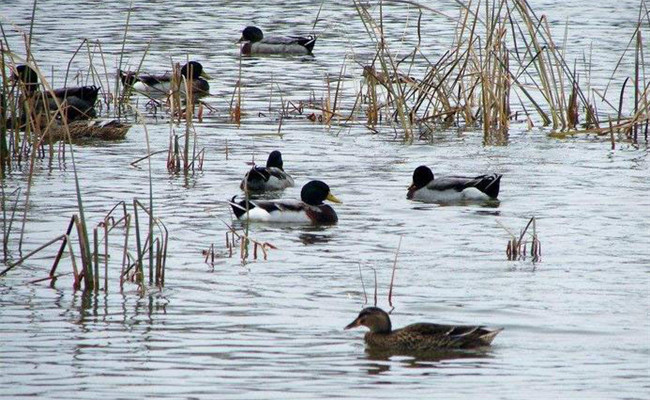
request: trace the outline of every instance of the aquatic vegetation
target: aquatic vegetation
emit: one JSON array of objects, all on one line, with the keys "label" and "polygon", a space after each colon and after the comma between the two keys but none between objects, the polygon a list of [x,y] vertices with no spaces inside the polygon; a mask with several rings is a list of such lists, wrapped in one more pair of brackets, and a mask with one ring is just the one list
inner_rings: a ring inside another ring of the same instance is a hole
[{"label": "aquatic vegetation", "polygon": [[518,236],[512,233],[509,229],[502,225],[503,228],[510,234],[511,238],[507,243],[506,252],[507,258],[509,261],[526,260],[527,250],[527,245],[526,234],[529,228],[532,226],[530,254],[533,264],[541,262],[542,249],[541,242],[538,237],[536,229],[536,222],[535,217],[532,217]]},{"label": "aquatic vegetation", "polygon": [[[120,289],[126,281],[134,281],[144,291],[147,284],[160,287],[164,285],[168,235],[165,225],[158,219],[153,217],[150,210],[135,198],[133,204],[133,213],[127,212],[127,204],[122,202],[114,206],[94,228],[92,241],[88,240],[87,230],[84,220],[78,215],[73,215],[64,233],[42,245],[16,261],[7,263],[7,267],[0,272],[1,277],[54,244],[61,243],[54,258],[48,277],[40,280],[55,280],[67,273],[57,273],[64,251],[67,249],[72,270],[74,289],[100,291],[100,256],[104,262],[103,291],[107,292],[109,285],[109,272],[108,268],[109,252],[109,234],[116,228],[122,229],[124,233],[122,252],[122,268],[119,275]],[[75,250],[75,243],[78,247],[81,267],[78,266]],[[135,240],[135,248],[130,250],[129,241],[132,235]],[[122,215],[117,220],[113,212],[122,211]],[[72,228],[76,228],[76,241],[73,241]],[[148,281],[144,267],[148,262]],[[142,221],[142,211],[149,221]],[[150,227],[156,227],[155,234]],[[100,230],[104,237],[99,236]],[[135,250],[135,256],[131,255]],[[134,227],[132,232],[132,222]]]},{"label": "aquatic vegetation", "polygon": [[[421,51],[420,19],[424,16],[445,15],[427,6],[409,3],[418,9],[417,41],[409,53],[399,55],[391,50],[393,43],[403,45],[401,39],[386,36],[383,25],[384,9],[389,7],[380,2],[376,13],[355,0],[358,14],[376,50],[373,60],[363,68],[365,113],[369,129],[374,132],[376,124],[395,122],[406,140],[412,140],[419,131],[433,131],[436,127],[461,126],[482,129],[486,138],[505,135],[512,121],[523,119],[531,127],[536,124],[551,127],[551,135],[562,136],[584,133],[603,135],[623,134],[624,138],[636,141],[640,132],[647,131],[650,88],[643,73],[645,66],[642,35],[643,12],[639,12],[639,23],[630,42],[634,49],[634,96],[626,114],[622,106],[626,82],[621,90],[621,101],[613,116],[597,112],[596,97],[609,105],[605,95],[593,87],[590,94],[584,88],[584,82],[575,66],[571,68],[564,49],[556,44],[546,17],[535,12],[527,2],[502,0],[493,3],[462,5],[452,46],[436,61],[429,61],[430,55]],[[428,66],[422,75],[414,73],[418,64]]]}]

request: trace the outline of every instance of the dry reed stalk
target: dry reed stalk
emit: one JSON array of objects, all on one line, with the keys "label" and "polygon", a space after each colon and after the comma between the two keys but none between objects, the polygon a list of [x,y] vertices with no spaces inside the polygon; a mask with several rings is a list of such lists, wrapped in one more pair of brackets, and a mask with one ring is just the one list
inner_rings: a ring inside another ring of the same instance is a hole
[{"label": "dry reed stalk", "polygon": [[367,295],[363,278],[361,268],[361,264],[360,262],[358,263],[360,279],[364,296],[364,306],[368,303],[368,299]]},{"label": "dry reed stalk", "polygon": [[394,307],[392,301],[393,288],[396,269],[397,269],[397,260],[403,237],[404,236],[400,236],[400,238],[397,249],[395,253],[395,256],[392,271],[391,279],[389,288],[388,301],[391,308],[390,312],[389,313],[393,311]]},{"label": "dry reed stalk", "polygon": [[510,230],[501,225],[511,236],[507,243],[506,252],[508,261],[525,260],[526,254],[526,247],[527,243],[523,240],[528,230],[532,225],[532,231],[531,236],[532,240],[531,247],[531,251],[530,255],[534,264],[541,261],[541,243],[538,238],[536,230],[536,221],[535,217],[532,217],[527,224],[518,237],[509,231]]},{"label": "dry reed stalk", "polygon": [[242,97],[241,92],[242,70],[242,66],[241,57],[239,58],[238,73],[238,79],[235,86],[231,100],[230,104],[229,113],[231,121],[235,123],[238,127],[240,125],[242,113],[241,108],[241,103]]},{"label": "dry reed stalk", "polygon": [[[245,231],[241,234],[231,225],[222,220],[228,229],[226,233],[226,246],[229,252],[229,257],[232,257],[233,253],[233,249],[236,245],[236,241],[239,241],[239,250],[240,260],[245,264],[249,256],[248,246],[252,243],[254,247],[253,252],[253,258],[255,261],[258,257],[257,252],[258,246],[263,255],[263,259],[267,261],[268,255],[268,250],[273,249],[277,249],[277,247],[268,242],[261,242],[250,237],[248,231],[248,222],[246,225]],[[228,233],[231,233],[231,240],[228,239]]]},{"label": "dry reed stalk", "polygon": [[[390,38],[385,37],[383,26],[383,3],[379,3],[377,20],[356,1],[357,13],[376,48],[375,61],[363,71],[367,85],[366,94],[369,105],[366,110],[367,125],[374,130],[374,125],[381,122],[380,108],[404,126],[404,136],[408,139],[408,128],[404,123],[429,124],[440,123],[447,126],[462,123],[468,126],[480,124],[486,136],[508,132],[510,120],[518,115],[518,111],[513,112],[511,102],[514,97],[518,99],[529,126],[533,123],[528,108],[537,113],[543,125],[550,125],[553,132],[572,132],[579,129],[581,109],[585,114],[583,128],[599,127],[597,111],[582,88],[575,67],[570,68],[566,61],[565,48],[558,47],[552,36],[551,28],[545,16],[538,17],[527,1],[497,0],[475,4],[471,2],[462,8],[457,24],[454,46],[433,64],[418,50],[419,40],[413,51],[399,61],[389,49]],[[630,42],[635,51],[634,102],[632,109],[635,116],[647,100],[642,94],[641,72],[644,66],[642,36],[638,28]],[[416,54],[428,64],[428,69],[420,80],[407,84],[400,79],[378,78],[407,76],[415,62]],[[647,120],[643,117],[627,136],[631,137]],[[406,59],[411,60],[404,74],[401,64]],[[408,2],[417,7],[420,13],[430,8]],[[383,104],[377,89],[385,91],[385,100]],[[565,28],[565,44],[569,33]],[[622,119],[624,113],[620,107]]]}]

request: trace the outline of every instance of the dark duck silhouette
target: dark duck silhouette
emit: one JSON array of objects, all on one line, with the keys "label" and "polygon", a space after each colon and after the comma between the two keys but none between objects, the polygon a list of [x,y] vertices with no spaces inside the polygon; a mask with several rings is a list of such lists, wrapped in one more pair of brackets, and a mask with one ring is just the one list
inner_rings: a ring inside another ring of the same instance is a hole
[{"label": "dark duck silhouette", "polygon": [[26,100],[34,99],[34,110],[37,114],[43,111],[54,111],[58,109],[55,97],[63,107],[63,116],[69,121],[94,118],[96,117],[96,111],[94,106],[97,101],[100,87],[92,86],[66,87],[43,92],[39,91],[39,80],[38,75],[34,69],[27,65],[18,65],[13,75],[13,78],[22,90]]}]

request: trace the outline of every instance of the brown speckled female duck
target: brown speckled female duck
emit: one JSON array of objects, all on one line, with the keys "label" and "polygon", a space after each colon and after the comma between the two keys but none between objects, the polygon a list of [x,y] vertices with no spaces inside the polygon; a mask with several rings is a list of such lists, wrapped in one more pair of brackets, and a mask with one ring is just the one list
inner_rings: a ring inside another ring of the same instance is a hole
[{"label": "brown speckled female duck", "polygon": [[377,307],[369,307],[362,310],[356,319],[344,328],[349,329],[364,325],[371,330],[365,334],[365,341],[370,348],[396,351],[419,352],[434,351],[444,349],[464,349],[480,347],[490,345],[495,336],[504,329],[488,329],[482,326],[470,326],[444,325],[429,323],[416,323],[400,329],[392,330],[389,314]]}]

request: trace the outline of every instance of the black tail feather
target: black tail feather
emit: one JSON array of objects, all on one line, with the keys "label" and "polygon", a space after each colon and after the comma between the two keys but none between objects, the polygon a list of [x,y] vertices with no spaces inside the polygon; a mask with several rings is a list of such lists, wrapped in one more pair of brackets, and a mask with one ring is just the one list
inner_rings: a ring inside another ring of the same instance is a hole
[{"label": "black tail feather", "polygon": [[300,38],[298,39],[298,43],[306,48],[310,52],[308,53],[312,53],[317,37],[315,36],[311,36],[304,38]]},{"label": "black tail feather", "polygon": [[246,211],[246,204],[245,200],[240,202],[236,202],[236,196],[237,195],[233,196],[229,203],[230,203],[232,210],[238,220],[242,215],[244,215]]},{"label": "black tail feather", "polygon": [[124,71],[120,69],[119,72],[119,76],[123,86],[128,87],[133,86],[138,80],[136,73],[131,71]]},{"label": "black tail feather", "polygon": [[499,193],[500,187],[500,182],[502,175],[492,174],[494,175],[486,175],[475,178],[479,181],[475,184],[475,187],[493,199],[497,199]]}]

